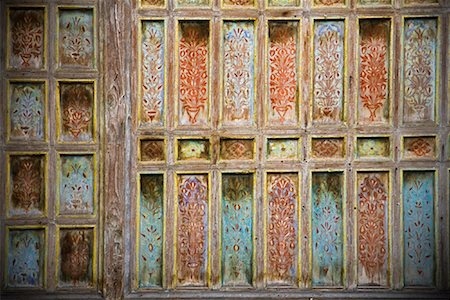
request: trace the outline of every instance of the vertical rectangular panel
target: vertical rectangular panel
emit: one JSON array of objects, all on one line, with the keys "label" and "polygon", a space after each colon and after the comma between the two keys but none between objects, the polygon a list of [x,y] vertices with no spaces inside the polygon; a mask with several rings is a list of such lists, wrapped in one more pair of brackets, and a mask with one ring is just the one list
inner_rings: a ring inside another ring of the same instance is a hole
[{"label": "vertical rectangular panel", "polygon": [[141,38],[140,44],[141,50],[141,67],[140,106],[140,114],[139,119],[142,125],[151,127],[156,126],[163,126],[165,121],[165,114],[164,110],[165,102],[165,63],[164,59],[165,47],[165,32],[164,21],[142,21]]},{"label": "vertical rectangular panel", "polygon": [[328,124],[335,124],[343,122],[344,109],[343,105],[344,99],[344,58],[345,54],[344,49],[345,29],[344,31],[345,24],[344,20],[332,20],[328,21],[322,20],[315,20],[314,25],[314,69],[312,117],[313,123]]},{"label": "vertical rectangular panel", "polygon": [[64,8],[59,8],[59,25],[58,56],[59,66],[69,68],[74,67],[95,68],[95,50],[94,16],[94,12],[92,8],[82,8],[78,9]]},{"label": "vertical rectangular panel", "polygon": [[357,246],[358,268],[358,285],[374,286],[376,285],[385,286],[388,284],[388,267],[389,247],[388,243],[389,201],[389,172],[358,172],[356,180],[357,188],[357,205],[358,209],[357,220],[357,236],[358,242]]},{"label": "vertical rectangular panel", "polygon": [[68,227],[59,229],[59,236],[58,267],[57,286],[61,288],[67,288],[71,287],[82,288],[89,288],[95,285],[94,279],[95,265],[94,251],[95,247],[95,236],[93,228],[81,227]]},{"label": "vertical rectangular panel", "polygon": [[209,68],[209,37],[210,33],[209,26],[209,21],[180,21],[178,38],[179,40],[178,58],[179,62],[178,79],[178,95],[179,99],[178,108],[178,123],[181,125],[207,125],[209,121],[209,83],[210,79]]},{"label": "vertical rectangular panel", "polygon": [[177,218],[177,283],[182,286],[205,286],[207,282],[208,254],[208,229],[208,220],[209,216],[208,209],[209,205],[208,192],[208,174],[196,174],[194,175],[178,175],[178,195]]},{"label": "vertical rectangular panel", "polygon": [[269,21],[268,27],[269,31],[268,68],[268,80],[269,84],[268,89],[268,94],[270,102],[266,107],[268,114],[267,118],[269,125],[296,125],[298,121],[298,73],[297,69],[298,63],[299,47],[298,42],[299,22],[295,21]]},{"label": "vertical rectangular panel", "polygon": [[343,172],[313,172],[312,175],[312,270],[312,284],[315,286],[341,286],[343,283],[342,279],[343,269],[343,216],[344,176]]},{"label": "vertical rectangular panel", "polygon": [[269,284],[281,284],[296,285],[298,277],[298,212],[299,192],[298,187],[299,179],[297,173],[269,173],[267,176],[267,198],[266,203],[267,207],[266,236],[266,259],[265,264],[266,268],[267,280]]},{"label": "vertical rectangular panel", "polygon": [[93,155],[61,155],[60,160],[59,207],[59,214],[64,215],[81,215],[92,214],[94,213],[95,197],[95,177],[95,163]]},{"label": "vertical rectangular panel", "polygon": [[158,287],[162,287],[163,257],[163,243],[164,189],[164,176],[161,174],[140,174],[140,181],[139,208],[139,220],[138,249],[138,288]]},{"label": "vertical rectangular panel", "polygon": [[222,280],[224,285],[238,286],[239,285],[252,285],[253,277],[253,174],[224,174],[222,178],[222,235],[221,239],[222,259],[221,263],[222,269]]},{"label": "vertical rectangular panel", "polygon": [[44,50],[46,37],[45,19],[46,15],[44,8],[20,7],[9,9],[8,32],[8,67],[15,69],[44,69],[46,59]]},{"label": "vertical rectangular panel", "polygon": [[389,80],[390,74],[390,70],[389,66],[390,60],[390,20],[386,19],[362,19],[359,23],[359,74],[358,78],[359,82],[358,99],[358,123],[371,125],[388,124],[390,116],[390,105],[389,101],[390,93],[390,84]]},{"label": "vertical rectangular panel", "polygon": [[92,82],[88,83],[82,82],[60,82],[60,113],[58,117],[59,119],[60,128],[58,128],[59,140],[65,142],[92,142],[94,139],[94,122],[95,104],[94,85]]},{"label": "vertical rectangular panel", "polygon": [[44,214],[45,206],[45,194],[45,174],[46,164],[44,155],[11,155],[9,165],[10,170],[9,179],[8,216],[14,217],[18,216],[25,217],[32,217],[41,216]]},{"label": "vertical rectangular panel", "polygon": [[223,24],[223,78],[222,113],[222,119],[223,125],[254,125],[255,79],[255,27],[253,21],[225,21]]},{"label": "vertical rectangular panel", "polygon": [[46,97],[45,82],[9,82],[9,100],[8,119],[9,117],[8,132],[9,140],[14,141],[43,141],[46,136],[46,126],[45,122],[46,118]]},{"label": "vertical rectangular panel", "polygon": [[6,284],[7,288],[43,288],[45,280],[45,272],[46,252],[45,231],[43,228],[27,229],[18,228],[9,228],[7,246],[8,251],[7,255]]},{"label": "vertical rectangular panel", "polygon": [[404,23],[403,50],[403,120],[405,123],[426,122],[435,122],[436,83],[437,49],[437,18],[406,18]]},{"label": "vertical rectangular panel", "polygon": [[434,233],[435,229],[434,224],[435,220],[434,213],[435,191],[435,175],[434,171],[404,171],[403,176],[403,221],[404,261],[404,282],[405,286],[433,286],[435,282],[435,237]]}]

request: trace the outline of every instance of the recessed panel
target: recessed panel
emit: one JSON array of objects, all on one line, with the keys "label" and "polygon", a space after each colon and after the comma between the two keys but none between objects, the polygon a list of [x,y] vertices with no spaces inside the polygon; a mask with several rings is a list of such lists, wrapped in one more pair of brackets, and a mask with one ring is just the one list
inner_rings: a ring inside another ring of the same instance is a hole
[{"label": "recessed panel", "polygon": [[392,4],[391,0],[358,0],[358,4],[360,5],[369,6],[375,6],[373,7],[380,6],[390,5]]},{"label": "recessed panel", "polygon": [[164,7],[165,5],[165,1],[163,0],[141,0],[141,5],[143,8],[152,7]]},{"label": "recessed panel", "polygon": [[345,187],[344,182],[344,174],[341,172],[312,172],[312,189],[311,191],[312,203],[312,282],[313,286],[342,286],[343,267],[343,258],[344,254],[343,243],[343,209],[344,191]]},{"label": "recessed panel", "polygon": [[345,149],[345,143],[344,138],[337,137],[311,138],[311,150],[310,154],[312,158],[317,159],[327,159],[340,158],[340,159],[344,158],[346,154]]},{"label": "recessed panel", "polygon": [[220,140],[220,159],[225,160],[252,160],[254,156],[254,139],[231,139],[226,138]]},{"label": "recessed panel", "polygon": [[299,141],[298,139],[280,138],[273,138],[267,140],[267,149],[266,158],[269,160],[294,160],[298,159],[298,153]]},{"label": "recessed panel", "polygon": [[253,277],[253,185],[254,181],[253,174],[222,174],[222,222],[221,241],[222,255],[221,259],[222,273],[222,281],[225,286],[247,286],[252,285]]},{"label": "recessed panel", "polygon": [[356,146],[356,157],[363,159],[385,159],[391,157],[390,146],[390,142],[389,137],[357,137]]},{"label": "recessed panel", "polygon": [[144,139],[140,140],[140,160],[143,162],[161,162],[165,161],[165,144],[163,139]]},{"label": "recessed panel", "polygon": [[403,139],[403,158],[408,159],[431,159],[436,158],[436,137],[432,136],[407,137],[406,137],[406,135]]},{"label": "recessed panel", "polygon": [[322,7],[337,7],[335,6],[341,7],[346,5],[346,4],[345,0],[312,0],[313,5],[317,7],[317,6]]},{"label": "recessed panel", "polygon": [[206,139],[178,139],[178,154],[177,159],[183,161],[207,160],[211,159],[210,158],[210,141]]}]

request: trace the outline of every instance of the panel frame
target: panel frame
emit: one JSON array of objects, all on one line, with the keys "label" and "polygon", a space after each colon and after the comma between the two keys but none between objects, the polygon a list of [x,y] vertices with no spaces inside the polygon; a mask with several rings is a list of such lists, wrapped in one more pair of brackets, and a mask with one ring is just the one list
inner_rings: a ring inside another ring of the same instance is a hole
[{"label": "panel frame", "polygon": [[[405,134],[400,136],[401,141],[400,144],[400,159],[403,161],[439,161],[440,157],[439,145],[441,145],[441,142],[440,137],[437,133],[427,134],[428,133],[420,132],[422,133],[418,135],[416,134]],[[433,144],[435,151],[435,153],[433,157],[405,157],[405,138],[422,138],[420,137],[430,138],[434,138],[434,144]]]},{"label": "panel frame", "polygon": [[[310,134],[308,137],[308,151],[307,155],[305,152],[305,155],[308,159],[309,160],[313,162],[327,162],[331,160],[333,161],[344,162],[349,157],[350,157],[348,149],[348,139],[349,139],[348,135],[344,134],[331,135],[329,134]],[[330,158],[317,158],[312,156],[313,151],[312,150],[313,145],[312,140],[315,139],[342,139],[343,141],[343,149],[344,153],[343,157],[335,158],[334,157]],[[313,168],[310,169],[313,170]]]},{"label": "panel frame", "polygon": [[[211,164],[214,157],[215,153],[213,153],[213,144],[211,140],[211,137],[206,136],[208,135],[202,136],[192,136],[182,135],[184,136],[180,136],[174,137],[174,157],[175,163],[176,165],[187,164]],[[197,140],[202,141],[207,140],[209,144],[208,150],[209,152],[209,159],[202,159],[186,160],[178,159],[179,151],[178,149],[180,144],[180,140]]]},{"label": "panel frame", "polygon": [[[274,135],[266,134],[264,137],[264,148],[262,152],[263,154],[263,159],[262,161],[266,163],[281,162],[290,162],[297,163],[301,161],[302,159],[302,136],[300,135]],[[297,145],[296,158],[294,159],[269,159],[268,156],[268,152],[269,140],[295,140],[297,141]]]},{"label": "panel frame", "polygon": [[[395,154],[394,149],[395,149],[394,145],[395,141],[392,136],[391,134],[355,134],[353,139],[354,155],[354,160],[357,161],[374,162],[378,161],[389,162],[394,162],[394,158]],[[358,139],[360,139],[361,138],[366,139],[375,138],[373,139],[380,138],[388,138],[389,144],[389,156],[385,157],[358,157],[359,153],[358,148]]]}]

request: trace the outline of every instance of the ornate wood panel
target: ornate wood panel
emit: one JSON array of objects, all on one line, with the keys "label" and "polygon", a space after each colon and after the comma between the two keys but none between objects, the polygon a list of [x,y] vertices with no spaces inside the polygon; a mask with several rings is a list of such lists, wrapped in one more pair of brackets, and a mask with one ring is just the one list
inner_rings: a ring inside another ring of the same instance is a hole
[{"label": "ornate wood panel", "polygon": [[23,4],[6,0],[0,4],[1,46],[1,117],[0,204],[0,260],[1,298],[51,299],[57,297],[121,299],[156,298],[337,298],[448,298],[450,285],[449,186],[450,179],[449,76],[450,3],[444,0],[25,0]]}]

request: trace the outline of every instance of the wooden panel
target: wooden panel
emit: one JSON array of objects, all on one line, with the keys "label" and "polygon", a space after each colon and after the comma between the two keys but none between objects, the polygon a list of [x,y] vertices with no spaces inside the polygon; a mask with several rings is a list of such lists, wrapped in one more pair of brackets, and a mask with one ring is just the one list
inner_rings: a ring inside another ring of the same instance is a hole
[{"label": "wooden panel", "polygon": [[408,136],[403,136],[403,159],[432,159],[436,158],[436,137],[432,136],[422,136],[418,137]]},{"label": "wooden panel", "polygon": [[180,139],[176,142],[178,143],[177,152],[177,160],[187,161],[192,160],[200,160],[204,161],[210,159],[211,151],[210,147],[211,147],[209,139]]},{"label": "wooden panel", "polygon": [[228,286],[245,286],[252,285],[253,281],[253,270],[254,266],[253,257],[253,218],[254,214],[253,204],[254,198],[253,194],[254,174],[236,174],[228,173],[222,175],[222,199],[221,212],[222,216],[221,220],[222,224],[221,237],[221,257],[222,279],[223,285]]},{"label": "wooden panel", "polygon": [[338,137],[313,137],[311,140],[311,148],[309,154],[312,158],[319,159],[341,159],[346,156],[345,143],[344,138]]},{"label": "wooden panel", "polygon": [[281,161],[290,160],[297,160],[299,156],[299,139],[279,138],[271,138],[267,140],[267,147],[266,158],[269,160]]},{"label": "wooden panel", "polygon": [[311,192],[312,212],[312,278],[312,284],[315,286],[341,286],[343,283],[344,258],[343,235],[343,224],[344,176],[343,172],[312,172],[312,188]]},{"label": "wooden panel", "polygon": [[225,138],[220,140],[220,159],[225,160],[249,160],[253,159],[254,155],[254,139],[239,139]]},{"label": "wooden panel", "polygon": [[403,196],[403,230],[404,262],[404,284],[407,286],[433,286],[435,283],[435,272],[436,268],[435,251],[435,219],[434,208],[436,196],[435,193],[435,173],[432,171],[403,171],[403,186],[402,190]]},{"label": "wooden panel", "polygon": [[372,137],[367,136],[363,137],[357,137],[356,142],[356,158],[365,159],[388,159],[391,155],[390,139],[387,137],[374,136]]}]

